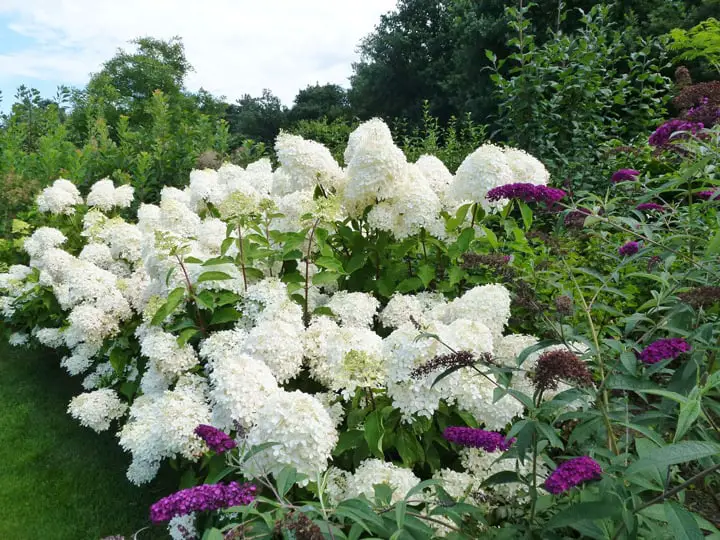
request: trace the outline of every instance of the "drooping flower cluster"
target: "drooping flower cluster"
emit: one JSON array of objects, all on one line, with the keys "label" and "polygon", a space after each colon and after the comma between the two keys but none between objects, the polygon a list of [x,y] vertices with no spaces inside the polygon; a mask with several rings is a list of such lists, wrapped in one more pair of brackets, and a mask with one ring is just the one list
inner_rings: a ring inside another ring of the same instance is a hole
[{"label": "drooping flower cluster", "polygon": [[669,359],[674,359],[682,354],[690,351],[691,347],[684,338],[665,338],[653,342],[640,352],[639,357],[641,361],[647,364],[654,364]]},{"label": "drooping flower cluster", "polygon": [[689,134],[695,135],[705,127],[702,123],[677,119],[673,119],[664,123],[653,132],[649,139],[649,144],[656,147],[664,147],[678,139],[685,138]]},{"label": "drooping flower cluster", "polygon": [[457,426],[453,426],[445,429],[442,436],[449,441],[459,445],[477,448],[481,448],[487,452],[494,452],[500,450],[507,451],[516,439],[509,439],[500,433],[486,430]]},{"label": "drooping flower cluster", "polygon": [[600,479],[603,471],[600,465],[593,459],[587,456],[582,456],[565,461],[553,471],[544,483],[544,488],[549,492],[556,495],[567,491],[574,487],[586,482]]},{"label": "drooping flower cluster", "polygon": [[632,169],[620,169],[613,174],[611,178],[611,183],[618,183],[628,181],[636,181],[641,173],[639,171]]},{"label": "drooping flower cluster", "polygon": [[255,500],[256,486],[249,484],[240,484],[236,482],[230,482],[226,484],[204,484],[181,490],[160,500],[152,505],[150,511],[150,518],[155,523],[166,522],[175,517],[187,515],[196,512],[205,512],[235,506],[249,505]]},{"label": "drooping flower cluster", "polygon": [[708,190],[704,190],[699,192],[695,194],[699,199],[708,200],[720,200],[720,189],[712,189]]},{"label": "drooping flower cluster", "polygon": [[624,244],[618,248],[618,254],[624,257],[630,256],[636,254],[639,250],[640,246],[639,242],[635,241],[629,241]]},{"label": "drooping flower cluster", "polygon": [[591,386],[593,381],[592,376],[588,369],[586,364],[570,351],[562,350],[550,350],[542,353],[538,358],[533,379],[535,387],[540,391],[553,390],[557,389],[559,381],[570,381],[580,386]]},{"label": "drooping flower cluster", "polygon": [[696,308],[711,306],[716,303],[720,303],[720,286],[700,286],[692,289],[686,292],[678,294],[679,298],[684,302],[691,305]]},{"label": "drooping flower cluster", "polygon": [[563,190],[546,186],[527,183],[514,183],[496,187],[488,191],[486,198],[490,201],[494,202],[506,199],[518,199],[527,202],[535,203],[540,202],[551,205],[561,200],[566,194]]},{"label": "drooping flower cluster", "polygon": [[652,202],[648,202],[646,203],[637,204],[636,209],[640,211],[651,211],[664,212],[669,209],[664,205]]},{"label": "drooping flower cluster", "polygon": [[224,453],[237,447],[237,443],[224,432],[210,425],[200,425],[195,429],[195,433],[209,446],[210,450],[218,454]]}]

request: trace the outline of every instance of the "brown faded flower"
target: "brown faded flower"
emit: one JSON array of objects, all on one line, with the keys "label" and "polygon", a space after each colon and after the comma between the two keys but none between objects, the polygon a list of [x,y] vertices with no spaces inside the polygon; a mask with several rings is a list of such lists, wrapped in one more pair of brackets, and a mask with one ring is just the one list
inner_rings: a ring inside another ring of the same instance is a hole
[{"label": "brown faded flower", "polygon": [[568,381],[576,383],[579,386],[592,386],[592,377],[585,363],[569,350],[563,349],[558,350],[545,351],[538,360],[534,377],[534,385],[538,391],[553,390],[557,389],[559,381]]},{"label": "brown faded flower", "polygon": [[720,302],[720,287],[716,286],[700,286],[692,289],[686,292],[678,294],[679,298],[684,302],[692,306],[697,309],[701,307],[706,308]]}]

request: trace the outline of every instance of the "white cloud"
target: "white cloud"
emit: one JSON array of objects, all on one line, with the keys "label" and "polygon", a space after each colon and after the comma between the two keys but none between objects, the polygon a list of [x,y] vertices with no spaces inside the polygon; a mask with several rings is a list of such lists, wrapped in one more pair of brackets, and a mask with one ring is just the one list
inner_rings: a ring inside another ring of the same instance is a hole
[{"label": "white cloud", "polygon": [[0,71],[5,79],[29,77],[58,84],[83,85],[119,47],[129,48],[128,40],[145,35],[166,39],[177,35],[183,38],[188,59],[195,69],[187,79],[187,87],[194,91],[200,87],[233,100],[246,93],[258,96],[263,88],[269,88],[289,105],[299,89],[309,84],[330,82],[347,86],[352,62],[357,60],[357,44],[379,21],[381,14],[395,8],[394,0],[175,0],[1,0],[0,17],[10,22],[0,29],[0,36],[12,32],[30,38],[31,45],[0,55]]}]

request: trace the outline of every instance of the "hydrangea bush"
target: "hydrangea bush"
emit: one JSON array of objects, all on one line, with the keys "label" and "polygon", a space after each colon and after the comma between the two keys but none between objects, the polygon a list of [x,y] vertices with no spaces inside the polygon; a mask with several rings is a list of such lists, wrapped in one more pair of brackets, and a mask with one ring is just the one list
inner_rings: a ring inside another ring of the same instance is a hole
[{"label": "hydrangea bush", "polygon": [[[39,219],[22,243],[28,261],[0,275],[0,308],[13,345],[57,348],[68,374],[82,377],[86,392],[72,399],[67,412],[93,431],[116,430],[119,443],[132,457],[127,479],[138,485],[150,483],[165,462],[183,471],[183,490],[157,503],[152,519],[169,523],[173,538],[272,538],[293,530],[296,538],[514,537],[545,529],[602,538],[654,534],[670,524],[718,533],[711,521],[690,513],[675,495],[718,470],[717,401],[718,305],[696,301],[693,286],[711,286],[720,250],[716,199],[698,200],[697,178],[642,180],[642,170],[608,182],[608,195],[571,195],[550,186],[544,164],[521,150],[486,143],[465,158],[454,175],[433,155],[409,162],[382,121],[373,118],[350,133],[342,168],[322,144],[281,133],[275,144],[279,167],[264,158],[244,168],[227,163],[217,170],[194,170],[185,189],[165,187],[156,206],[133,200],[132,187],[100,179],[84,199],[71,182],[61,179],[38,195]],[[716,134],[684,140],[697,171]],[[667,213],[631,210],[651,200],[661,201]]]}]

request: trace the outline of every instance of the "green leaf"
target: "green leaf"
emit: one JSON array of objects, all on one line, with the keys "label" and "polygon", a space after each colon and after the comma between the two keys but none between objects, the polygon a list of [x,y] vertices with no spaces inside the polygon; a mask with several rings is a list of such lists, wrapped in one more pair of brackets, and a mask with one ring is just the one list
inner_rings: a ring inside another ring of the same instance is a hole
[{"label": "green leaf", "polygon": [[345,273],[342,262],[334,257],[324,256],[320,256],[315,262],[316,266],[322,267],[341,274]]},{"label": "green leaf", "polygon": [[676,540],[703,540],[704,536],[698,525],[690,512],[678,504],[673,501],[665,501],[664,505],[665,515],[672,532],[672,537]]},{"label": "green leaf", "polygon": [[167,300],[156,312],[151,321],[151,325],[159,325],[167,316],[171,314],[184,298],[185,294],[185,287],[178,287],[169,294]]},{"label": "green leaf", "polygon": [[693,461],[720,454],[720,444],[704,441],[683,441],[665,446],[652,449],[647,455],[631,465],[627,470],[625,474],[629,475],[655,467],[663,469],[671,465]]},{"label": "green leaf", "polygon": [[366,417],[364,428],[364,437],[373,455],[380,459],[384,459],[382,444],[385,431],[383,417],[381,411],[375,410]]},{"label": "green leaf", "polygon": [[216,528],[212,528],[207,530],[203,533],[202,540],[223,540],[225,537],[223,533],[218,529]]},{"label": "green leaf", "polygon": [[552,529],[564,527],[572,525],[579,521],[603,519],[616,516],[620,513],[622,508],[618,505],[617,501],[611,501],[582,502],[574,504],[559,512],[550,519],[545,525],[545,529]]},{"label": "green leaf", "polygon": [[533,213],[530,207],[524,202],[519,202],[519,206],[521,213],[523,221],[524,226],[526,231],[530,229],[533,221]]},{"label": "green leaf", "polygon": [[469,246],[475,235],[475,232],[473,228],[467,227],[469,228],[464,229],[458,237],[456,244],[458,247],[458,252],[462,253],[468,250]]},{"label": "green leaf", "polygon": [[424,451],[416,436],[401,427],[398,431],[395,445],[400,455],[404,465],[411,467],[424,460]]},{"label": "green leaf", "polygon": [[231,279],[233,278],[230,275],[224,272],[216,271],[207,271],[209,272],[204,272],[197,278],[197,283],[208,281],[215,281]]},{"label": "green leaf", "polygon": [[559,343],[559,341],[551,339],[545,339],[547,340],[542,340],[536,344],[525,349],[519,354],[516,360],[517,365],[521,366],[528,357],[532,354],[549,346],[554,345]]},{"label": "green leaf", "polygon": [[493,249],[498,249],[499,243],[496,234],[491,230],[485,226],[482,226],[482,229],[485,234],[485,237],[488,241]]},{"label": "green leaf", "polygon": [[199,328],[186,328],[180,332],[180,334],[177,338],[177,342],[179,347],[184,347],[187,343],[193,337],[199,332]]},{"label": "green leaf", "polygon": [[482,485],[485,486],[489,486],[508,483],[523,483],[517,472],[507,470],[509,471],[501,471],[490,476],[483,480]]},{"label": "green leaf", "polygon": [[110,363],[114,370],[116,374],[121,375],[129,359],[129,352],[117,346],[116,346],[111,349],[109,356]]},{"label": "green leaf", "polygon": [[426,264],[422,264],[419,268],[417,272],[418,277],[422,280],[422,283],[425,288],[427,288],[432,280],[435,278],[435,269],[431,266]]},{"label": "green leaf", "polygon": [[297,476],[297,471],[292,467],[287,466],[282,469],[276,476],[276,486],[278,491],[280,495],[284,497],[294,484],[296,480]]},{"label": "green leaf", "polygon": [[404,280],[400,282],[397,286],[397,291],[401,293],[406,293],[418,290],[423,288],[423,282],[420,278],[416,277],[412,277]]},{"label": "green leaf", "polygon": [[229,322],[237,321],[242,317],[242,313],[241,313],[233,307],[228,306],[221,308],[214,312],[210,322],[211,325],[216,324],[221,324]]},{"label": "green leaf", "polygon": [[673,441],[676,442],[682,438],[692,426],[697,419],[701,411],[701,398],[698,390],[696,397],[685,402],[681,403],[677,426]]},{"label": "green leaf", "polygon": [[706,249],[706,257],[710,257],[715,254],[720,253],[720,231],[715,233],[715,234],[709,242]]},{"label": "green leaf", "polygon": [[316,273],[312,278],[312,283],[315,285],[324,285],[336,282],[341,276],[340,274],[335,272],[329,271],[325,271]]},{"label": "green leaf", "polygon": [[395,518],[398,529],[402,529],[404,527],[407,508],[407,503],[403,500],[396,503],[395,512]]}]

